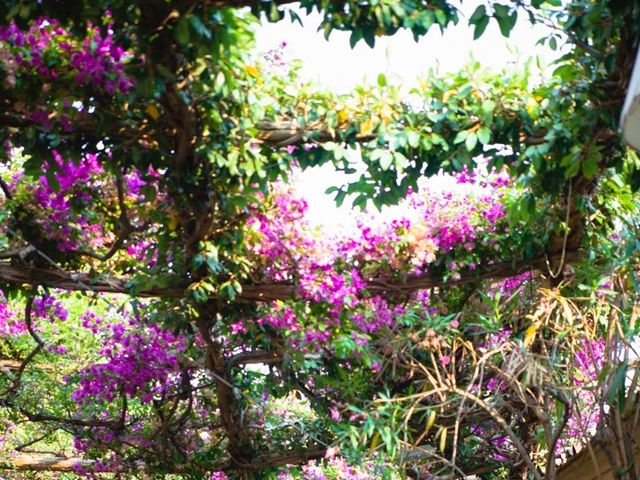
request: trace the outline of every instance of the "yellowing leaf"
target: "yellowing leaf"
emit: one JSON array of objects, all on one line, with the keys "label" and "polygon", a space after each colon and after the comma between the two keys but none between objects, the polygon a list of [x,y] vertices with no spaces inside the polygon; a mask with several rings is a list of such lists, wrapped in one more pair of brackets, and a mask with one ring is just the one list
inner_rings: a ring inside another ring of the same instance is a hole
[{"label": "yellowing leaf", "polygon": [[348,117],[349,116],[347,111],[344,109],[342,109],[338,112],[337,116],[340,123],[343,123],[347,121]]},{"label": "yellowing leaf", "polygon": [[177,215],[171,215],[167,227],[168,227],[170,231],[175,231],[178,225],[178,219]]},{"label": "yellowing leaf", "polygon": [[363,135],[367,135],[373,132],[373,121],[370,117],[360,124],[360,134]]},{"label": "yellowing leaf", "polygon": [[444,451],[446,447],[447,435],[447,429],[446,427],[442,429],[440,436],[440,441],[439,448],[441,452],[445,452]]},{"label": "yellowing leaf", "polygon": [[572,321],[574,317],[572,311],[568,302],[565,298],[562,297],[558,297],[558,301],[559,301],[563,309],[564,318],[567,320]]},{"label": "yellowing leaf", "polygon": [[428,433],[433,426],[435,422],[437,416],[435,410],[431,410],[426,426],[425,435],[428,434]]},{"label": "yellowing leaf", "polygon": [[392,108],[388,105],[384,104],[380,110],[380,116],[384,123],[389,123],[393,118],[394,113],[395,113]]},{"label": "yellowing leaf", "polygon": [[380,443],[381,437],[380,433],[378,432],[376,432],[372,439],[370,446],[370,450],[375,450],[375,449],[378,445]]},{"label": "yellowing leaf", "polygon": [[256,78],[260,77],[260,73],[258,68],[256,66],[252,65],[246,65],[244,68],[246,73],[251,76],[255,78]]},{"label": "yellowing leaf", "polygon": [[447,102],[449,98],[455,95],[456,91],[454,90],[449,90],[443,94],[443,101],[446,102]]},{"label": "yellowing leaf", "polygon": [[525,107],[528,114],[534,119],[538,117],[539,106],[537,101],[532,98],[529,98],[526,103],[526,107]]},{"label": "yellowing leaf", "polygon": [[537,324],[533,324],[529,327],[528,327],[525,333],[524,340],[524,345],[527,347],[532,343],[534,339],[538,329],[538,325]]},{"label": "yellowing leaf", "polygon": [[149,104],[146,109],[146,113],[155,121],[159,120],[160,114],[160,113],[158,109],[155,105],[151,104]]}]

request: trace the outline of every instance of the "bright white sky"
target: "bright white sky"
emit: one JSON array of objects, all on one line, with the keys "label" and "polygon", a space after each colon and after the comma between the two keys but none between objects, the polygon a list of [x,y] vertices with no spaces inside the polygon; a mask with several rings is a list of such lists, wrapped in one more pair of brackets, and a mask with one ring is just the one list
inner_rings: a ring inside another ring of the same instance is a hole
[{"label": "bright white sky", "polygon": [[285,20],[274,24],[264,21],[257,33],[256,41],[258,51],[266,51],[286,41],[289,56],[303,60],[303,75],[308,79],[317,80],[320,84],[338,91],[347,91],[364,80],[374,83],[379,72],[385,73],[394,84],[394,80],[409,84],[433,67],[445,73],[460,69],[471,57],[490,68],[498,70],[509,65],[517,66],[523,59],[538,54],[547,59],[552,59],[551,51],[534,44],[549,31],[538,24],[534,27],[521,15],[509,39],[503,38],[494,20],[490,23],[482,37],[478,41],[473,41],[473,29],[468,26],[468,18],[479,2],[465,2],[461,20],[457,26],[448,28],[443,36],[435,25],[418,43],[414,41],[411,33],[403,30],[390,37],[378,37],[374,50],[360,41],[352,51],[349,45],[349,33],[336,31],[332,32],[329,41],[325,41],[323,33],[317,31],[321,16],[315,13],[307,17],[299,10],[304,26]]},{"label": "bright white sky", "polygon": [[[274,24],[264,22],[257,32],[256,41],[258,51],[266,52],[286,41],[287,57],[302,59],[302,76],[306,79],[314,80],[322,86],[335,91],[346,92],[364,81],[374,84],[379,73],[385,73],[390,82],[409,86],[432,68],[440,72],[451,72],[459,69],[472,58],[491,69],[520,68],[525,59],[537,55],[541,57],[543,65],[550,63],[557,54],[544,47],[536,46],[536,41],[549,32],[541,26],[533,26],[521,15],[508,40],[502,36],[495,21],[491,22],[482,37],[478,41],[473,41],[473,29],[468,26],[468,18],[479,2],[465,2],[459,24],[446,30],[443,36],[435,25],[429,33],[417,43],[408,31],[402,31],[391,37],[378,37],[375,48],[371,49],[362,41],[352,50],[349,45],[349,33],[333,31],[328,42],[322,32],[317,31],[320,20],[319,15],[306,16],[299,12],[305,26],[285,20]],[[341,222],[349,223],[349,198],[341,209],[337,209],[331,198],[323,193],[329,186],[341,183],[340,177],[335,174],[330,166],[304,172],[299,182],[299,191],[304,193],[310,204],[310,216],[314,222],[326,225],[335,224],[337,218]]]}]

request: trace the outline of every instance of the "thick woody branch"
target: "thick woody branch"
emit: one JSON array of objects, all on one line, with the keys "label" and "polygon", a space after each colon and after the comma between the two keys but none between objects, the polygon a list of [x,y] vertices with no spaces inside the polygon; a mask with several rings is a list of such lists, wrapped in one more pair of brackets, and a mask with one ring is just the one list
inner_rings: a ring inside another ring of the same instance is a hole
[{"label": "thick woody branch", "polygon": [[[284,147],[290,145],[296,145],[308,140],[321,143],[331,141],[340,140],[339,130],[334,132],[328,130],[325,125],[320,122],[314,122],[308,125],[300,126],[297,122],[289,120],[262,120],[255,125],[258,130],[257,138],[263,142],[278,147]],[[367,141],[377,138],[376,134],[367,134],[365,135],[358,135],[354,138],[358,141]]]},{"label": "thick woody branch", "polygon": [[[17,286],[41,286],[72,291],[86,291],[127,294],[143,297],[155,297],[182,298],[186,293],[188,285],[184,283],[168,287],[157,287],[137,289],[130,278],[95,275],[82,272],[71,272],[18,265],[0,262],[0,282]],[[382,277],[369,279],[366,287],[369,293],[374,294],[385,292],[403,294],[411,293],[418,290],[474,283],[488,279],[500,279],[514,276],[530,270],[545,269],[559,259],[560,255],[544,256],[529,260],[517,259],[503,261],[465,272],[456,280],[445,280],[441,276],[428,274],[408,278],[402,281]],[[285,300],[296,296],[296,289],[293,284],[281,283],[263,283],[265,284],[243,285],[241,293],[237,295],[238,300],[250,302],[262,301]],[[565,262],[576,260],[579,256],[577,250],[566,254],[564,258]]]},{"label": "thick woody branch", "polygon": [[41,414],[30,412],[23,408],[17,408],[30,422],[48,422],[79,427],[89,427],[93,428],[100,427],[104,427],[114,429],[122,429],[122,422],[116,421],[111,421],[95,419],[88,419],[68,417],[61,417]]},{"label": "thick woody branch", "polygon": [[119,277],[92,275],[81,272],[71,272],[58,269],[50,269],[33,267],[0,262],[0,283],[4,283],[19,286],[29,285],[34,286],[41,286],[72,291],[88,291],[110,293],[134,294],[143,297],[181,297],[184,293],[184,288],[150,288],[135,293],[129,285],[130,279]]}]

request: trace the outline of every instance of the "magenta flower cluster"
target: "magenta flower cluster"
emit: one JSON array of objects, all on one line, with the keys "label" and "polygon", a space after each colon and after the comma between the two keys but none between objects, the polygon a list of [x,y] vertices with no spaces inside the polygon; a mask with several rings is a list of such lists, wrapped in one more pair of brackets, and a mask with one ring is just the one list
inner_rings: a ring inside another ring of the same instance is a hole
[{"label": "magenta flower cluster", "polygon": [[[52,323],[66,321],[68,317],[68,311],[64,305],[52,294],[46,293],[33,299],[31,318],[33,331],[40,331],[43,329],[38,324],[38,320],[47,320]],[[2,290],[0,290],[0,336],[15,336],[27,334],[27,328],[23,313],[17,311],[11,307]],[[51,349],[59,354],[62,351],[60,346]]]},{"label": "magenta flower cluster", "polygon": [[[109,208],[100,208],[101,204],[109,202],[113,204],[117,202],[115,185],[103,168],[100,157],[108,153],[97,154],[88,152],[76,160],[64,158],[57,150],[53,150],[51,159],[46,160],[43,165],[44,174],[40,176],[36,182],[29,182],[24,173],[15,174],[10,186],[15,192],[15,196],[26,202],[33,216],[29,219],[39,225],[46,240],[53,243],[58,251],[63,252],[82,250],[98,251],[109,246],[114,239],[114,234],[105,230],[104,226],[109,223],[105,217],[108,213]],[[125,184],[125,201],[131,224],[135,227],[145,224],[144,210],[148,204],[140,192],[143,187],[156,188],[151,182],[159,174],[152,170],[145,175],[134,169],[124,176]],[[152,267],[157,261],[158,251],[148,242],[131,238],[126,244],[126,250],[130,258],[141,262],[145,260],[147,266]]]},{"label": "magenta flower cluster", "polygon": [[[4,83],[6,87],[15,87],[21,74],[31,78],[40,78],[44,83],[56,80],[72,81],[79,86],[87,86],[110,95],[129,92],[134,82],[125,75],[125,66],[130,57],[121,46],[114,42],[112,26],[109,22],[104,30],[89,23],[85,40],[79,41],[54,18],[40,18],[33,23],[28,30],[23,31],[14,22],[0,29],[0,50],[7,52],[0,59],[5,74]],[[105,17],[110,18],[108,12]]]},{"label": "magenta flower cluster", "polygon": [[580,349],[576,351],[573,358],[574,364],[574,380],[579,400],[579,405],[573,407],[564,432],[557,446],[558,450],[585,443],[595,434],[601,418],[601,410],[597,400],[600,396],[598,391],[599,383],[599,377],[605,365],[606,360],[605,339],[588,340],[584,339]]},{"label": "magenta flower cluster", "polygon": [[18,318],[15,311],[10,306],[2,291],[0,289],[0,336],[10,336],[21,335],[27,333],[27,330],[25,322]]},{"label": "magenta flower cluster", "polygon": [[308,207],[307,202],[303,199],[293,196],[284,184],[276,184],[274,194],[272,198],[273,204],[267,213],[256,212],[247,223],[250,232],[249,247],[263,275],[275,281],[289,280],[295,273],[300,263],[305,261],[305,255],[315,251],[317,242],[309,234],[309,227],[305,217]]},{"label": "magenta flower cluster", "polygon": [[[344,457],[333,455],[328,455],[324,461],[319,461],[313,460],[303,465],[299,468],[293,467],[288,471],[280,473],[277,478],[279,480],[293,480],[297,477],[301,480],[375,480],[385,477],[382,472],[383,465],[375,464],[371,461],[359,466],[351,465]],[[299,469],[294,476],[291,472]]]},{"label": "magenta flower cluster", "polygon": [[32,315],[38,318],[47,319],[52,322],[61,321],[63,322],[67,320],[68,316],[68,311],[61,301],[51,294],[46,293],[33,299],[33,310]]},{"label": "magenta flower cluster", "polygon": [[228,476],[223,472],[222,471],[218,471],[213,473],[212,473],[208,480],[228,480]]},{"label": "magenta flower cluster", "polygon": [[[59,251],[70,251],[83,247],[98,248],[104,246],[105,238],[102,226],[102,219],[94,214],[94,204],[104,188],[102,176],[103,170],[96,154],[87,153],[76,162],[62,158],[59,152],[53,150],[53,160],[44,163],[45,175],[41,176],[35,184],[29,187],[33,189],[32,195],[41,213],[37,218],[48,238],[54,241]],[[56,184],[52,186],[51,175],[55,180]]]},{"label": "magenta flower cluster", "polygon": [[180,363],[179,358],[186,348],[186,338],[177,336],[155,324],[151,324],[132,314],[127,323],[110,323],[88,311],[82,318],[83,326],[93,333],[102,337],[102,346],[99,353],[103,360],[88,367],[80,373],[79,385],[72,397],[77,404],[84,405],[96,401],[113,402],[121,392],[132,398],[139,398],[143,403],[150,402],[155,396],[172,387],[179,381]]}]

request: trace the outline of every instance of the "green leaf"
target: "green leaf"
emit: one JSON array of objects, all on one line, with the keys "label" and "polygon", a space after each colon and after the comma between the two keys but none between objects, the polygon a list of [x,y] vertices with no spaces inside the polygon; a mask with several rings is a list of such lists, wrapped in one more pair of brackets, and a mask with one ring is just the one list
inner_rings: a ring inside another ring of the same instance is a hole
[{"label": "green leaf", "polygon": [[47,170],[46,175],[47,181],[54,192],[59,192],[60,190],[60,184],[57,177],[56,172],[57,174],[57,169],[55,169],[51,168]]},{"label": "green leaf", "polygon": [[454,139],[454,144],[458,144],[464,142],[469,134],[470,133],[466,130],[465,130],[458,132],[458,133]]},{"label": "green leaf", "polygon": [[217,257],[213,256],[209,256],[206,261],[206,265],[207,265],[209,271],[214,274],[217,273],[224,271],[224,268],[222,264],[218,261]]},{"label": "green leaf", "polygon": [[511,31],[515,25],[517,20],[517,11],[515,10],[511,11],[511,7],[506,5],[498,4],[494,4],[494,17],[497,21],[501,32],[504,37],[509,37]]},{"label": "green leaf", "polygon": [[210,41],[212,37],[211,31],[207,27],[202,21],[199,16],[195,15],[190,15],[188,18],[189,23],[195,32],[202,37]]},{"label": "green leaf", "polygon": [[178,21],[176,25],[175,32],[174,31],[176,40],[180,45],[185,46],[189,45],[190,35],[190,30],[189,23],[187,18],[183,16]]},{"label": "green leaf", "polygon": [[476,146],[478,141],[478,137],[476,133],[474,132],[468,134],[466,139],[465,141],[465,145],[468,151],[472,151]]},{"label": "green leaf", "polygon": [[156,198],[156,193],[157,195],[156,189],[154,186],[148,185],[144,185],[140,190],[146,201],[153,202]]},{"label": "green leaf", "polygon": [[577,175],[577,174],[580,170],[581,165],[579,161],[574,161],[574,162],[568,165],[568,166],[565,170],[565,178],[568,179],[573,177]]},{"label": "green leaf", "polygon": [[436,9],[435,12],[436,22],[443,27],[446,26],[447,22],[447,18],[445,12],[441,9]]},{"label": "green leaf", "polygon": [[610,405],[614,405],[617,399],[619,402],[618,408],[622,409],[624,405],[625,382],[628,368],[628,364],[626,361],[617,366],[615,375],[607,393],[607,400]]},{"label": "green leaf", "polygon": [[476,40],[482,36],[486,29],[489,23],[490,19],[490,17],[486,16],[482,18],[482,19],[475,23],[474,33],[473,35],[473,39]]},{"label": "green leaf", "polygon": [[395,152],[393,155],[396,168],[400,171],[402,171],[410,165],[410,162],[405,155],[404,155],[400,152]]},{"label": "green leaf", "polygon": [[419,145],[420,141],[420,137],[418,133],[414,131],[408,131],[406,135],[407,135],[407,140],[409,144],[412,148],[417,148]]},{"label": "green leaf", "polygon": [[350,38],[350,47],[353,49],[356,45],[358,41],[363,38],[362,37],[363,33],[361,28],[355,28],[352,32]]},{"label": "green leaf", "polygon": [[377,78],[377,80],[378,86],[383,87],[384,87],[387,85],[387,81],[386,76],[382,73],[380,73]]},{"label": "green leaf", "polygon": [[392,152],[384,151],[380,157],[379,162],[382,169],[384,171],[388,170],[391,165],[393,162],[393,156]]},{"label": "green leaf", "polygon": [[370,48],[374,48],[375,46],[375,30],[372,28],[369,28],[365,29],[363,34],[363,38],[365,42]]},{"label": "green leaf", "polygon": [[299,23],[300,26],[304,26],[302,20],[298,14],[293,10],[288,10],[288,11],[290,18],[291,23]]},{"label": "green leaf", "polygon": [[481,5],[476,8],[474,12],[471,16],[469,20],[469,23],[474,24],[478,22],[480,20],[486,17],[487,17],[486,8],[484,5]]},{"label": "green leaf", "polygon": [[420,24],[424,30],[424,31],[428,31],[436,20],[435,14],[430,10],[428,10],[422,13]]},{"label": "green leaf", "polygon": [[586,179],[593,179],[599,171],[598,165],[601,158],[600,152],[594,149],[587,157],[582,164],[582,172]]},{"label": "green leaf", "polygon": [[347,194],[348,193],[344,190],[340,190],[336,195],[334,200],[337,206],[338,207],[339,207],[343,204]]},{"label": "green leaf", "polygon": [[322,28],[325,40],[329,40],[330,36],[330,34],[333,28],[331,24],[329,23],[325,23]]},{"label": "green leaf", "polygon": [[489,22],[490,18],[487,14],[485,5],[479,5],[476,9],[472,15],[469,20],[469,24],[475,26],[474,31],[474,40],[478,39],[484,32]]},{"label": "green leaf", "polygon": [[33,177],[37,177],[41,175],[42,171],[42,165],[43,163],[39,156],[31,156],[23,163],[23,168],[26,174]]},{"label": "green leaf", "polygon": [[283,19],[283,18],[285,14],[284,12],[278,9],[278,4],[274,1],[272,1],[270,5],[269,14],[268,13],[269,21],[273,22],[277,22]]},{"label": "green leaf", "polygon": [[631,188],[634,193],[640,190],[640,171],[638,170],[634,170],[629,176],[629,177],[628,181]]},{"label": "green leaf", "polygon": [[491,135],[491,131],[486,127],[482,127],[478,130],[477,135],[478,139],[482,145],[486,145],[490,141]]},{"label": "green leaf", "polygon": [[172,81],[174,80],[175,76],[173,72],[172,72],[167,68],[158,62],[157,64],[153,65],[157,68],[156,69],[161,76],[167,80]]},{"label": "green leaf", "polygon": [[573,65],[569,64],[564,64],[554,70],[552,75],[566,81],[572,80],[576,75],[576,69]]},{"label": "green leaf", "polygon": [[368,200],[368,196],[364,194],[361,194],[354,200],[352,204],[353,208],[357,208],[358,207],[363,211],[365,210],[367,201]]},{"label": "green leaf", "polygon": [[494,4],[493,9],[494,7],[494,17],[505,17],[509,15],[510,8],[508,5],[500,4]]},{"label": "green leaf", "polygon": [[484,100],[481,107],[483,112],[488,114],[493,112],[495,110],[496,106],[496,102],[492,100]]}]

